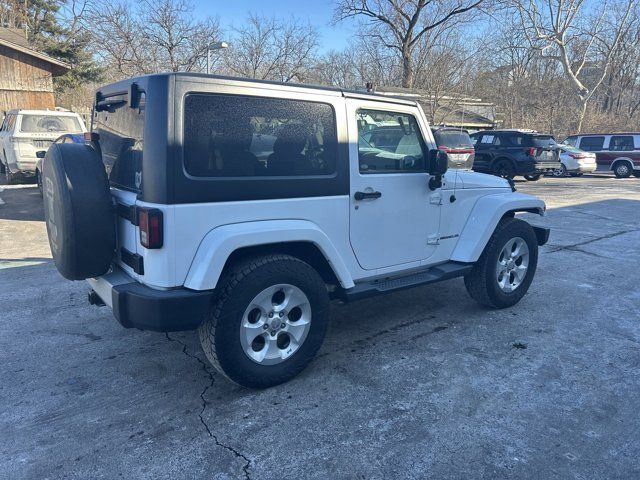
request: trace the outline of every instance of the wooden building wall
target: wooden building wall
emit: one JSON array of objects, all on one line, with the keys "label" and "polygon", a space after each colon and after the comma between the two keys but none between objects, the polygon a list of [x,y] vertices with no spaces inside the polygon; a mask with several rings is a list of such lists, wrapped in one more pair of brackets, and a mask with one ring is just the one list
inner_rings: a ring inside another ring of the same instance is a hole
[{"label": "wooden building wall", "polygon": [[35,109],[55,109],[55,101],[53,91],[53,83],[51,69],[51,65],[45,61],[0,45],[0,111],[6,111],[14,108]]}]

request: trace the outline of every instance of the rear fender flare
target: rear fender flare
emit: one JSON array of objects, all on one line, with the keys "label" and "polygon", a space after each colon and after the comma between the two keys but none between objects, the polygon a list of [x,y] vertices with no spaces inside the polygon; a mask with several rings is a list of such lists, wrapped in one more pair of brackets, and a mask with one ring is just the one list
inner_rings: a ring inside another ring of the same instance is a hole
[{"label": "rear fender flare", "polygon": [[517,212],[529,212],[543,216],[546,208],[543,201],[533,196],[516,192],[492,194],[481,197],[476,203],[469,216],[451,256],[451,260],[461,262],[476,262],[481,254],[499,222],[505,215]]},{"label": "rear fender flare", "polygon": [[350,288],[354,286],[353,279],[342,258],[333,244],[325,233],[315,223],[305,220],[269,220],[232,224],[220,226],[209,231],[200,244],[188,272],[184,286],[194,290],[209,290],[215,288],[229,256],[236,250],[247,247],[280,243],[305,241],[316,245],[328,262],[336,276],[342,288]]}]

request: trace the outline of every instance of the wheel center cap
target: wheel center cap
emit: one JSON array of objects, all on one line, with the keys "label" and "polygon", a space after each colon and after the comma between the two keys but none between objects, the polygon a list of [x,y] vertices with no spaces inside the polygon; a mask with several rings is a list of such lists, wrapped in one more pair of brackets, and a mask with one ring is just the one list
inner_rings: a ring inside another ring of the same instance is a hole
[{"label": "wheel center cap", "polygon": [[270,325],[271,329],[277,329],[279,326],[281,322],[282,321],[278,318],[275,318],[271,320]]}]

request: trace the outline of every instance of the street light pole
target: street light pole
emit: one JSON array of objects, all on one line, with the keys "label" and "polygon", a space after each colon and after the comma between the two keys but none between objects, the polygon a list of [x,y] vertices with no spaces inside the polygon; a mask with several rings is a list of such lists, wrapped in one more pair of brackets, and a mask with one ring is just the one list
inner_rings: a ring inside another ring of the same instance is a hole
[{"label": "street light pole", "polygon": [[214,50],[220,50],[228,48],[228,43],[224,42],[214,42],[207,47],[207,64],[206,73],[209,74],[211,73],[211,51]]}]

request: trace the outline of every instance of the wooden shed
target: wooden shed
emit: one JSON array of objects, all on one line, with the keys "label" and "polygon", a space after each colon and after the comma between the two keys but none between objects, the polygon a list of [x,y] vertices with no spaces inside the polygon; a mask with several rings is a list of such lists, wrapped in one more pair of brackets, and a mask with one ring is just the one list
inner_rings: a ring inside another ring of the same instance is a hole
[{"label": "wooden shed", "polygon": [[40,52],[33,50],[20,30],[0,27],[0,119],[5,111],[15,108],[30,109],[55,109],[55,102],[53,88],[53,77],[65,74],[71,68],[67,64]]}]

